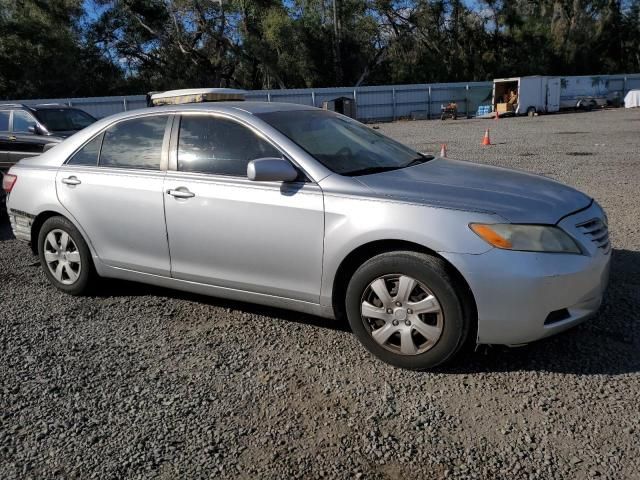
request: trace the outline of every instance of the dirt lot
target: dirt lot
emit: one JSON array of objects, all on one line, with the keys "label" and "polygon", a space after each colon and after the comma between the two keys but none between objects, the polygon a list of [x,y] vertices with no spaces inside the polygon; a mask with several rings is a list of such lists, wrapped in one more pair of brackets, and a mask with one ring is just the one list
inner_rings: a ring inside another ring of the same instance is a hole
[{"label": "dirt lot", "polygon": [[[524,169],[564,181],[595,197],[608,210],[614,253],[610,287],[599,317],[554,338],[518,349],[488,348],[461,356],[451,367],[431,373],[408,372],[387,366],[369,356],[345,327],[318,318],[127,283],[106,282],[100,296],[85,298],[68,297],[50,287],[27,246],[13,240],[5,223],[0,230],[0,478],[417,478],[640,478],[640,226],[640,111],[620,110],[519,119],[406,122],[380,125],[381,131],[428,152],[439,150],[439,143],[448,143],[449,157]],[[492,147],[479,146],[485,127],[491,127]]]}]

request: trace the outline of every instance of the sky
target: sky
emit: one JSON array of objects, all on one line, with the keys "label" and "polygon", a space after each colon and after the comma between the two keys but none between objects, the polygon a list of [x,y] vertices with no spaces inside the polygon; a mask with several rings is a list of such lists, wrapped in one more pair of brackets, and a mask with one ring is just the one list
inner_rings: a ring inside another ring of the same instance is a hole
[{"label": "sky", "polygon": [[105,7],[101,8],[92,0],[83,0],[83,8],[88,19],[90,21],[97,19],[102,11],[104,11]]}]

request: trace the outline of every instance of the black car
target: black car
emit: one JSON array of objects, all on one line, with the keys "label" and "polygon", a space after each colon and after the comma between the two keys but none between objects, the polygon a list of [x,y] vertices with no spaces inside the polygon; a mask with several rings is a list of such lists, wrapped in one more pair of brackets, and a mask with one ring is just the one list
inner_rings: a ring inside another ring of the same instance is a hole
[{"label": "black car", "polygon": [[[22,104],[0,104],[0,181],[3,173],[19,160],[26,157],[38,155],[51,145],[59,143],[67,137],[93,123],[96,119],[82,110],[64,105],[52,104],[29,106]],[[0,215],[4,205],[4,192],[0,189]]]}]

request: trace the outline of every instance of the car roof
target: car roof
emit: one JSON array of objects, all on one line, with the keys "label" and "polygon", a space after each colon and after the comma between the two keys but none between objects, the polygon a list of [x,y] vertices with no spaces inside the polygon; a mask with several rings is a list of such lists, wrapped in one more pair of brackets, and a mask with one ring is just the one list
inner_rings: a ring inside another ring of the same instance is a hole
[{"label": "car roof", "polygon": [[151,114],[163,113],[172,114],[178,114],[186,112],[205,112],[220,113],[235,116],[249,116],[258,115],[264,113],[294,111],[308,111],[319,110],[318,108],[306,105],[284,103],[266,102],[228,101],[222,101],[220,102],[210,102],[185,104],[167,105],[129,110],[105,117],[94,125],[101,128],[106,125],[113,122]]},{"label": "car roof", "polygon": [[34,110],[38,110],[57,109],[55,110],[64,109],[78,109],[77,107],[65,105],[63,104],[39,104],[35,105],[30,105],[29,108]]},{"label": "car roof", "polygon": [[209,102],[171,105],[156,107],[150,107],[146,110],[155,111],[163,110],[172,111],[223,111],[236,110],[245,112],[251,114],[267,113],[281,111],[290,111],[311,110],[315,108],[311,106],[298,104],[271,102],[247,101],[223,101],[219,102]]},{"label": "car roof", "polygon": [[0,104],[0,110],[19,110],[34,111],[50,109],[54,109],[58,110],[63,109],[79,109],[76,107],[70,106],[63,104],[38,104],[34,105],[20,104],[15,104],[8,103],[6,104]]}]

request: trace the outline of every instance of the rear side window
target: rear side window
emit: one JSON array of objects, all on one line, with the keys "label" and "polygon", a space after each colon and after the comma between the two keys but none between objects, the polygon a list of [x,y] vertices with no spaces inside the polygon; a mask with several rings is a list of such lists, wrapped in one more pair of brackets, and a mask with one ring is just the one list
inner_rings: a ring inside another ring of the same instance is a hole
[{"label": "rear side window", "polygon": [[181,117],[178,145],[178,170],[182,171],[234,176],[246,177],[248,162],[257,158],[272,157],[282,157],[279,151],[248,128],[238,123],[229,120],[205,116],[192,116],[186,115]]},{"label": "rear side window", "polygon": [[8,111],[0,111],[0,131],[8,131],[9,129],[9,120],[10,112]]},{"label": "rear side window", "polygon": [[72,156],[67,162],[68,165],[78,165],[95,166],[97,165],[104,134],[100,134],[89,142]]},{"label": "rear side window", "polygon": [[166,115],[137,118],[121,122],[106,130],[99,159],[99,166],[112,167],[159,170],[160,166],[162,146],[167,119]]}]

